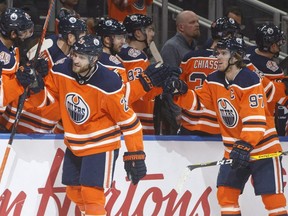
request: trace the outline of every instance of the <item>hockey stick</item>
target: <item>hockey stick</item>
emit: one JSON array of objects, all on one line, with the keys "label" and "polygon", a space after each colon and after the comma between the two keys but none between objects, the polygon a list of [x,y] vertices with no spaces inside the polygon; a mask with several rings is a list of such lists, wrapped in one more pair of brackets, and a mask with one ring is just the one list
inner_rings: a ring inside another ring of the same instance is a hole
[{"label": "hockey stick", "polygon": [[163,63],[163,60],[158,50],[154,41],[153,40],[150,44],[149,48],[150,48],[151,53],[153,56],[156,62],[160,62]]},{"label": "hockey stick", "polygon": [[[203,163],[196,164],[190,165],[187,166],[180,179],[177,186],[176,187],[176,191],[179,193],[182,189],[182,188],[188,177],[189,173],[195,169],[200,168],[214,166],[218,165],[220,166],[230,164],[232,164],[233,160],[231,159],[223,159],[221,160]],[[285,152],[278,152],[265,154],[259,155],[251,156],[251,161],[265,159],[271,158],[288,155],[288,151],[283,151]]]},{"label": "hockey stick", "polygon": [[[8,158],[13,141],[16,133],[20,118],[28,92],[28,88],[25,88],[23,94],[19,96],[19,99],[14,123],[12,127],[7,147],[6,148],[3,159],[2,160],[0,170],[0,184],[3,174]],[[34,65],[37,60],[40,54],[41,47],[46,34],[49,22],[51,16],[52,10],[54,6],[55,0],[51,0],[43,28],[40,39],[38,43],[38,44],[34,59]],[[36,76],[35,71],[32,73]],[[36,77],[35,76],[35,79],[36,81]]]},{"label": "hockey stick", "polygon": [[[218,165],[223,166],[221,165],[231,164],[233,160],[231,159],[222,159],[224,160],[220,160],[211,162],[196,164],[192,165],[188,165],[187,168],[191,171],[197,168],[200,168],[205,167]],[[255,160],[259,160],[264,159],[278,157],[283,155],[287,155],[288,153],[288,151],[283,151],[285,152],[280,152],[264,154],[260,155],[251,156],[251,161]]]},{"label": "hockey stick", "polygon": [[286,70],[288,66],[288,56],[286,57],[279,63],[279,67],[283,70]]}]

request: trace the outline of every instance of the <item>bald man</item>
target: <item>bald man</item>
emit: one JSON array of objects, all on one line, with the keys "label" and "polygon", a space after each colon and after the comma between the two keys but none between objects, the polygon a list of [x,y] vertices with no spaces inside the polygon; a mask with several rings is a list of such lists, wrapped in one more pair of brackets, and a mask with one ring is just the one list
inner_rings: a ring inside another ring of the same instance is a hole
[{"label": "bald man", "polygon": [[[166,41],[162,48],[161,53],[164,63],[168,65],[175,66],[179,66],[184,56],[190,51],[195,49],[196,45],[196,41],[194,41],[200,37],[199,18],[197,14],[189,10],[185,10],[178,14],[176,18],[176,33],[173,37]],[[155,106],[157,106],[158,113],[155,113],[155,115],[159,119],[158,124],[163,126],[160,129],[160,134],[167,135],[176,135],[178,130],[180,126],[180,119],[181,109],[176,105],[174,103],[171,96],[163,94],[161,97],[156,98]]]},{"label": "bald man", "polygon": [[190,51],[195,49],[195,40],[199,38],[200,34],[199,23],[199,18],[197,14],[192,11],[186,10],[178,14],[176,18],[176,33],[173,37],[166,41],[162,48],[161,52],[162,58],[163,56],[164,63],[175,66],[179,66],[184,55]]}]

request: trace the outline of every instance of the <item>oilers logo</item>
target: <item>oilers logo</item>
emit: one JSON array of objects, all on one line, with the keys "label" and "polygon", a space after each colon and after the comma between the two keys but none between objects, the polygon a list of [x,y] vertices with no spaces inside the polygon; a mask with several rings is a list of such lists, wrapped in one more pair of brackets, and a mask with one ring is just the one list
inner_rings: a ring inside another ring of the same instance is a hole
[{"label": "oilers logo", "polygon": [[71,119],[77,124],[83,124],[88,118],[90,114],[90,110],[87,104],[81,96],[75,93],[70,93],[66,95],[66,108],[68,112]]},{"label": "oilers logo", "polygon": [[239,118],[238,114],[236,111],[236,110],[230,102],[230,101],[225,98],[219,98],[217,102],[219,112],[223,123],[229,128],[233,128],[237,125]]}]

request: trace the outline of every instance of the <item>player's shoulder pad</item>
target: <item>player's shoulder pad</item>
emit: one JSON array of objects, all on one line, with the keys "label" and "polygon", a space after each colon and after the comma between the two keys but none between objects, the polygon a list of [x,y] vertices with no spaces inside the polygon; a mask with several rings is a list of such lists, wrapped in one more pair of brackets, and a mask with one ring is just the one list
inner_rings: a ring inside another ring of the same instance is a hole
[{"label": "player's shoulder pad", "polygon": [[93,76],[89,84],[93,85],[102,90],[108,93],[112,93],[121,89],[122,85],[123,85],[121,77],[116,73],[110,70],[102,65],[97,63],[97,70]]},{"label": "player's shoulder pad", "polygon": [[146,54],[142,51],[128,46],[129,47],[123,47],[118,55],[122,60],[128,61],[132,60],[139,59],[147,60],[147,58]]},{"label": "player's shoulder pad", "polygon": [[3,62],[3,68],[12,69],[10,68],[14,67],[15,63],[16,62],[14,57],[14,53],[8,50],[6,46],[1,42],[0,43],[0,61]]},{"label": "player's shoulder pad", "polygon": [[241,87],[241,88],[245,88],[259,84],[261,81],[258,75],[254,72],[245,67],[246,68],[243,68],[235,78],[233,82],[233,84],[235,84]]},{"label": "player's shoulder pad", "polygon": [[185,62],[192,58],[199,57],[209,57],[213,56],[213,52],[212,50],[208,50],[202,49],[200,50],[192,50],[188,52],[188,53],[184,55],[184,57],[182,61]]},{"label": "player's shoulder pad", "polygon": [[52,68],[52,73],[59,73],[64,74],[70,76],[71,76],[72,72],[72,59],[68,57],[67,57],[60,59],[56,62]]},{"label": "player's shoulder pad", "polygon": [[123,67],[122,63],[121,62],[116,56],[105,53],[102,53],[98,61],[102,63],[104,65],[106,65],[118,67]]}]

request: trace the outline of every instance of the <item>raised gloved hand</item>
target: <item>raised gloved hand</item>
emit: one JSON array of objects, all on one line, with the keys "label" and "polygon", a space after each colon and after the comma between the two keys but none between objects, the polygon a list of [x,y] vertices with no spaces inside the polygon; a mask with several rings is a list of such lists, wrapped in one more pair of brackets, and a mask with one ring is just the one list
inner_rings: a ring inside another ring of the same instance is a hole
[{"label": "raised gloved hand", "polygon": [[165,82],[163,88],[164,93],[166,93],[174,95],[179,95],[184,94],[188,91],[188,87],[185,81],[181,80],[178,79],[180,78],[172,77],[170,78],[168,78]]},{"label": "raised gloved hand", "polygon": [[37,74],[36,72],[36,81],[33,82],[29,87],[29,91],[35,94],[38,93],[43,90],[45,85],[42,77],[41,74]]},{"label": "raised gloved hand", "polygon": [[16,73],[16,77],[20,83],[24,88],[26,88],[31,85],[32,85],[32,83],[36,80],[32,70],[31,67],[27,66],[20,66]]},{"label": "raised gloved hand", "polygon": [[131,180],[134,185],[138,183],[140,179],[144,177],[146,175],[147,171],[145,160],[146,155],[145,155],[144,151],[138,151],[134,152],[125,152],[123,157],[124,163],[124,167],[128,177],[130,181]]},{"label": "raised gloved hand", "polygon": [[[44,59],[40,58],[39,57],[35,63],[34,67],[37,72],[44,78],[48,73],[49,68],[48,65],[48,61]],[[31,64],[32,66],[34,62],[31,62]]]},{"label": "raised gloved hand", "polygon": [[182,73],[181,72],[180,68],[176,67],[167,66],[161,63],[157,63],[149,65],[145,71],[139,75],[139,79],[145,91],[147,91],[147,92],[153,88],[154,86],[159,87],[163,86],[165,80],[170,77],[180,77],[178,76]]},{"label": "raised gloved hand", "polygon": [[41,75],[36,73],[35,70],[28,66],[20,66],[17,72],[16,73],[16,77],[17,79],[24,88],[29,88],[29,91],[32,91],[33,93],[37,93],[44,89],[44,82]]},{"label": "raised gloved hand", "polygon": [[233,159],[231,166],[232,166],[232,169],[245,168],[247,168],[249,165],[250,157],[250,153],[253,149],[253,147],[248,143],[244,141],[240,140],[238,141],[236,141],[231,152],[230,153],[230,158]]}]

